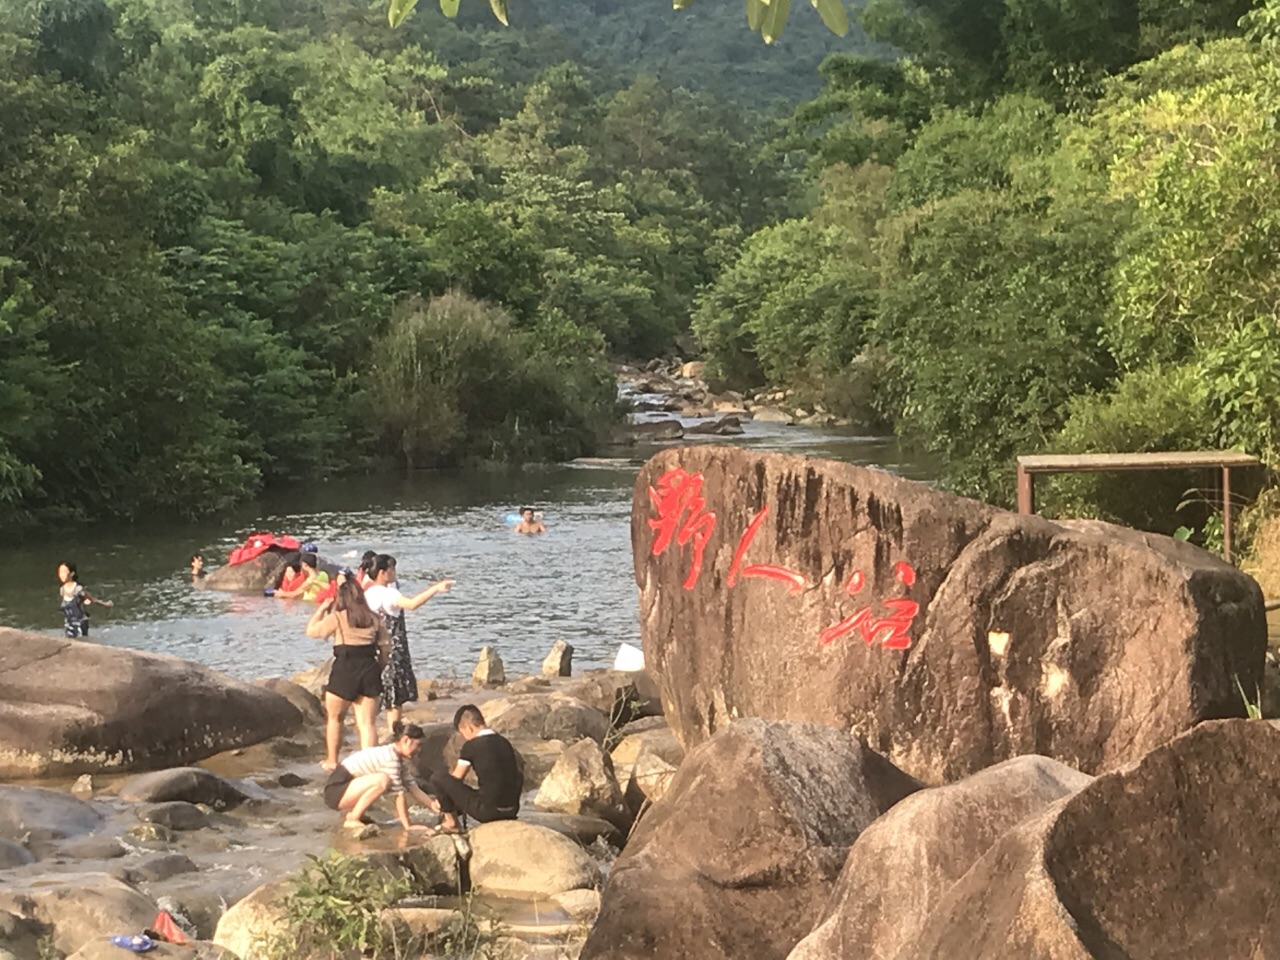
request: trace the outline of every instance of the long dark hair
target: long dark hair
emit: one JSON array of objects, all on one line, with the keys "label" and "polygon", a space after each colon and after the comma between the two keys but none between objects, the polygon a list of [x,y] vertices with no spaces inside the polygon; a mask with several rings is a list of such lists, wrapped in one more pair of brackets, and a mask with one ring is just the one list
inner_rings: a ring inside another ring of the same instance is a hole
[{"label": "long dark hair", "polygon": [[396,561],[394,557],[386,554],[380,554],[375,557],[369,570],[371,577],[375,577],[384,570],[392,569],[396,567]]},{"label": "long dark hair", "polygon": [[365,629],[375,626],[378,621],[376,615],[367,604],[362,587],[353,579],[345,579],[338,587],[336,595],[335,612],[345,612],[348,625],[355,629]]}]

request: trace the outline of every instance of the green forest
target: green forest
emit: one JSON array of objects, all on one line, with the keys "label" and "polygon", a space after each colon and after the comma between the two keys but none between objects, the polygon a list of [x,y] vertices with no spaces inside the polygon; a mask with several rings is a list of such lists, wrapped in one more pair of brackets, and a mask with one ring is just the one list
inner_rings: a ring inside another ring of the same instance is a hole
[{"label": "green forest", "polygon": [[[892,62],[836,56],[823,65],[826,89],[794,112],[785,142],[806,156],[811,209],[758,230],[699,298],[693,326],[721,378],[732,385],[791,383],[839,412],[870,417],[936,458],[944,485],[963,494],[1011,506],[1017,454],[1235,448],[1280,467],[1280,4],[1214,0],[1131,2],[1124,0],[912,0],[906,8],[877,0],[861,16],[869,34],[892,41],[903,56]],[[1103,475],[1060,480],[1045,491],[1047,512],[1120,519],[1146,529],[1173,531],[1183,521],[1177,506],[1197,475]],[[1220,517],[1209,516],[1201,533],[1209,546],[1220,536]]]},{"label": "green forest", "polygon": [[[509,28],[471,1],[452,22],[425,0],[399,29],[389,28],[385,3],[335,0],[0,0],[0,521],[214,512],[289,479],[371,469],[559,459],[592,453],[618,414],[608,360],[659,356],[692,331],[718,387],[792,386],[802,398],[897,435],[935,457],[947,488],[1008,505],[1015,455],[1038,451],[1237,448],[1280,463],[1280,3],[1202,0],[871,0],[843,39],[828,33],[814,10],[797,5],[779,42],[765,46],[734,3],[702,0],[684,9],[607,0],[512,4]],[[1186,477],[1135,485],[1102,476],[1047,487],[1049,508],[1172,530]]]}]

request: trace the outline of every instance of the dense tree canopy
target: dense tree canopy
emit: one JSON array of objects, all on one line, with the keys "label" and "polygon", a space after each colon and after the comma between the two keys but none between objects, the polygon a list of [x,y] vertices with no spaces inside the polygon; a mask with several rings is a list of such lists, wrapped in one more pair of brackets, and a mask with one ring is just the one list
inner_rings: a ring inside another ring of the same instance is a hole
[{"label": "dense tree canopy", "polygon": [[[894,41],[907,55],[894,64],[836,57],[823,66],[827,90],[798,109],[780,148],[804,153],[822,193],[809,214],[757,232],[702,296],[694,325],[722,379],[736,385],[787,383],[865,420],[867,398],[903,438],[935,453],[946,483],[958,491],[1010,504],[1016,454],[1041,451],[1238,448],[1280,469],[1280,258],[1280,6],[1271,0],[1253,10],[1222,0],[1167,4],[920,0],[895,5],[877,0],[862,18],[871,35]],[[1201,478],[1179,477],[1139,485],[1103,476],[1056,484],[1047,505],[1173,529],[1181,492]],[[830,182],[862,183],[833,218]]]},{"label": "dense tree canopy", "polygon": [[364,0],[1,0],[0,19],[0,522],[38,513],[80,516],[217,510],[272,482],[395,461],[415,467],[578,455],[591,449],[615,413],[614,389],[604,358],[659,353],[687,324],[697,290],[711,280],[745,234],[769,222],[789,195],[784,177],[760,152],[767,127],[730,104],[653,80],[592,72],[529,39],[509,45],[524,55],[459,62],[458,30],[450,64],[435,53],[420,30],[394,32]]}]

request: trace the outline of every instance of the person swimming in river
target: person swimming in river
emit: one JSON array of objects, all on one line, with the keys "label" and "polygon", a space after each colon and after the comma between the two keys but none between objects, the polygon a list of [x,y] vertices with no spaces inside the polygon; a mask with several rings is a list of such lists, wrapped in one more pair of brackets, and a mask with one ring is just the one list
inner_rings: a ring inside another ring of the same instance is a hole
[{"label": "person swimming in river", "polygon": [[64,633],[69,638],[87,637],[89,633],[89,617],[85,608],[95,602],[107,608],[113,607],[112,601],[93,597],[78,581],[78,575],[75,563],[63,562],[57,567],[57,574],[60,586],[59,591],[61,611],[64,617]]},{"label": "person swimming in river", "polygon": [[536,518],[534,508],[526,506],[521,508],[520,513],[521,520],[515,525],[514,530],[517,534],[530,535],[545,533],[546,527],[541,520]]},{"label": "person swimming in river", "polygon": [[384,554],[376,555],[372,568],[373,582],[365,589],[365,599],[372,610],[382,616],[391,636],[392,642],[390,660],[383,672],[382,706],[386,711],[387,723],[392,732],[398,724],[402,704],[418,700],[418,691],[408,643],[405,611],[415,610],[438,594],[448,592],[453,585],[454,580],[442,580],[411,597],[401,594],[396,581],[396,562],[394,557]]}]

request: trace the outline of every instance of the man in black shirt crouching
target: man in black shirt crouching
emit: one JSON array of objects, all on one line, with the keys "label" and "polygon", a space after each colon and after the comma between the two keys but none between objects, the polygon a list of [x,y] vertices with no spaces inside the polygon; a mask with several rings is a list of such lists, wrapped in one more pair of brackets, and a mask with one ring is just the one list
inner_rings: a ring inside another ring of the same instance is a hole
[{"label": "man in black shirt crouching", "polygon": [[[475,705],[468,704],[457,710],[452,724],[465,740],[459,758],[451,774],[440,770],[429,779],[429,790],[437,799],[441,816],[440,829],[444,832],[455,832],[458,828],[458,815],[470,816],[479,822],[513,819],[517,817],[523,780],[515,751],[507,739],[488,728],[481,712]],[[477,777],[478,789],[473,788],[462,781],[473,767]]]}]

